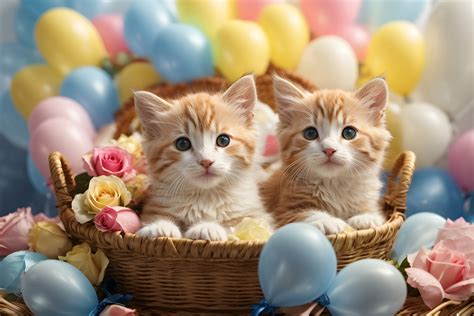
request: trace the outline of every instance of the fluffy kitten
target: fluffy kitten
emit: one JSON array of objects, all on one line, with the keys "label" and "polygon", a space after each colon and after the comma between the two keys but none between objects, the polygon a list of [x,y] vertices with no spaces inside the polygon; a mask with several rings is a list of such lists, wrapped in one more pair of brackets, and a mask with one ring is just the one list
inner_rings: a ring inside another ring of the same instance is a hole
[{"label": "fluffy kitten", "polygon": [[385,126],[384,114],[387,101],[387,87],[384,79],[374,79],[353,93],[336,90],[319,90],[315,92],[305,91],[288,81],[279,77],[274,77],[274,87],[280,121],[278,133],[281,148],[282,166],[262,187],[262,194],[267,210],[273,213],[278,227],[291,222],[302,221],[311,223],[326,234],[333,234],[345,230],[348,224],[357,229],[375,227],[384,223],[385,218],[381,212],[379,204],[379,194],[382,184],[378,177],[385,150],[391,137]]},{"label": "fluffy kitten", "polygon": [[240,222],[244,217],[264,218],[270,225],[272,221],[270,214],[266,213],[260,199],[256,183],[254,158],[256,142],[256,137],[253,125],[253,111],[257,97],[254,79],[250,76],[245,76],[232,85],[225,93],[213,95],[206,93],[188,95],[178,100],[168,102],[151,93],[142,91],[135,93],[135,105],[144,130],[144,151],[148,162],[149,174],[152,181],[151,197],[144,208],[142,220],[145,224],[137,234],[144,236],[186,237],[191,239],[227,240],[226,227],[233,226]]}]

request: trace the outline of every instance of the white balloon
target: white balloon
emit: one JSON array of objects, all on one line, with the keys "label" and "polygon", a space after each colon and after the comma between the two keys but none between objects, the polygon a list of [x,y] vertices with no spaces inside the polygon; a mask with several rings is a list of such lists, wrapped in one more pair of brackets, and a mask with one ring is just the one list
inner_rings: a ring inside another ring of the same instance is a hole
[{"label": "white balloon", "polygon": [[472,0],[458,0],[456,1],[439,1],[435,7],[427,22],[424,34],[426,45],[426,68],[419,86],[419,93],[422,99],[435,104],[453,116],[474,99],[474,85],[473,81],[474,69],[474,52],[473,48],[474,38],[472,29],[474,21],[474,6]]},{"label": "white balloon", "polygon": [[416,154],[416,161],[417,167],[425,167],[434,165],[436,161],[442,157],[448,146],[452,137],[452,128],[447,115],[438,108],[428,103],[417,102],[403,106],[400,112],[400,118],[402,126],[404,148],[411,150]]},{"label": "white balloon", "polygon": [[313,83],[319,88],[326,89],[342,89],[352,91],[358,76],[358,62],[355,53],[349,44],[344,40],[336,36],[324,36],[316,39],[309,43],[304,51],[297,70],[299,74]]}]

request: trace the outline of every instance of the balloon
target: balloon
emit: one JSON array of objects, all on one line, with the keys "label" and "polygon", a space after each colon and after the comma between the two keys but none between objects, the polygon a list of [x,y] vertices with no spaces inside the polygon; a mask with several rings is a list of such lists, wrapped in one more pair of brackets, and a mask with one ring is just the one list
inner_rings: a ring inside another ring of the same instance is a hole
[{"label": "balloon", "polygon": [[31,65],[26,67],[25,67],[15,74],[11,83],[11,95],[17,109],[24,118],[28,118],[36,105],[44,99],[58,94],[60,83],[62,79],[62,75],[48,65]]},{"label": "balloon", "polygon": [[435,168],[423,168],[415,171],[410,189],[407,196],[407,208],[406,215],[410,216],[417,213],[424,212],[433,212],[445,218],[449,218],[455,220],[463,215],[464,204],[463,195],[460,189],[450,175],[446,171]]},{"label": "balloon", "polygon": [[215,64],[226,78],[230,81],[235,81],[245,74],[252,73],[260,75],[266,72],[270,59],[270,47],[267,37],[259,25],[253,22],[237,20],[232,20],[225,23],[217,32],[214,44],[214,54]]},{"label": "balloon", "polygon": [[157,34],[166,26],[174,21],[168,10],[159,1],[151,0],[142,0],[138,1],[133,1],[130,7],[127,11],[124,18],[124,33],[128,46],[136,56],[147,56],[154,51],[152,51],[152,44]]},{"label": "balloon", "polygon": [[120,106],[116,89],[112,79],[106,72],[98,68],[92,67],[82,67],[71,72],[64,80],[60,89],[60,95],[70,98],[78,102],[88,113],[96,129],[114,120],[114,115]]},{"label": "balloon", "polygon": [[1,94],[6,91],[9,90],[10,86],[10,81],[11,81],[9,76],[5,75],[4,75],[0,73],[0,94]]},{"label": "balloon", "polygon": [[448,156],[448,167],[451,174],[462,189],[466,191],[470,191],[474,190],[474,129],[471,129],[456,139],[449,149]]},{"label": "balloon", "polygon": [[18,112],[13,104],[9,91],[5,91],[0,98],[0,132],[8,141],[17,146],[24,149],[28,148],[29,138],[28,130],[26,124],[25,119]]},{"label": "balloon", "polygon": [[29,270],[33,266],[37,263],[43,260],[47,260],[47,257],[41,254],[27,251],[18,251],[8,255],[4,259],[0,261],[0,288],[5,289],[8,293],[12,293],[19,294],[21,291],[21,284],[20,284],[23,273]]},{"label": "balloon", "polygon": [[383,166],[385,170],[391,170],[396,161],[403,150],[403,134],[400,113],[401,110],[399,105],[392,102],[390,102],[386,109],[386,126],[390,133],[392,138],[388,147],[385,154],[385,158]]},{"label": "balloon", "polygon": [[373,27],[377,27],[394,20],[405,20],[415,22],[425,10],[427,8],[429,1],[427,0],[395,0],[391,1],[369,0],[364,0],[361,8],[359,12],[358,21],[363,24],[367,24]]},{"label": "balloon", "polygon": [[407,218],[401,227],[397,235],[393,248],[393,252],[391,256],[399,265],[407,256],[407,255],[418,251],[422,246],[430,248],[434,245],[439,229],[443,227],[446,222],[446,219],[434,213],[428,212],[422,212],[413,215]]},{"label": "balloon", "polygon": [[309,41],[309,30],[303,16],[298,9],[291,5],[287,4],[275,4],[264,8],[258,20],[258,22],[267,35],[270,46],[271,60],[273,65],[286,69],[292,69],[296,68],[304,49]]},{"label": "balloon", "polygon": [[335,253],[331,244],[323,234],[313,226],[303,223],[291,223],[277,230],[263,247],[259,260],[258,269],[260,284],[265,297],[272,306],[279,307],[290,307],[305,304],[313,301],[325,292],[335,277],[337,261]]},{"label": "balloon", "polygon": [[134,0],[69,0],[68,6],[86,17],[91,20],[102,14],[121,14],[125,12]]},{"label": "balloon", "polygon": [[223,26],[225,22],[231,18],[232,6],[231,0],[177,0],[176,3],[178,11],[180,22],[193,25],[200,29],[210,40],[213,40],[219,28]]},{"label": "balloon", "polygon": [[99,66],[101,62],[107,55],[103,42],[99,34],[90,21],[78,13],[72,10],[64,8],[52,9],[42,15],[35,28],[35,36],[38,47],[42,55],[48,63],[58,69],[61,73],[66,74],[75,68],[83,66],[92,65]]},{"label": "balloon", "polygon": [[91,139],[95,137],[96,133],[90,118],[86,110],[79,104],[75,101],[66,97],[58,96],[51,97],[44,100],[37,105],[33,111],[28,121],[28,129],[32,135],[35,129],[43,122],[51,118],[63,118],[68,120],[84,129],[87,134],[87,137]]},{"label": "balloon", "polygon": [[380,28],[373,36],[367,49],[366,64],[373,76],[385,75],[389,88],[400,95],[407,95],[415,88],[421,77],[425,63],[425,49],[423,37],[416,26],[408,22],[399,21],[389,23]]},{"label": "balloon", "polygon": [[400,113],[400,117],[402,125],[404,148],[411,150],[417,155],[417,166],[422,167],[433,165],[446,151],[451,139],[452,129],[448,118],[446,114],[429,103],[413,103],[402,107]]},{"label": "balloon", "polygon": [[27,169],[28,177],[31,183],[36,190],[37,191],[45,195],[51,192],[44,178],[36,167],[32,159],[31,155],[28,155],[27,162]]},{"label": "balloon", "polygon": [[32,64],[41,63],[42,59],[40,55],[33,51],[17,43],[0,43],[0,49],[1,53],[0,60],[0,73],[11,75],[15,73],[28,64]]},{"label": "balloon", "polygon": [[120,15],[100,15],[93,19],[92,23],[95,27],[100,35],[102,39],[106,49],[109,55],[114,59],[118,53],[123,52],[128,52],[128,47],[125,41],[123,31],[123,17]]},{"label": "balloon", "polygon": [[153,43],[152,53],[150,55],[152,61],[155,67],[163,78],[172,82],[183,82],[190,81],[197,78],[212,75],[214,71],[211,45],[202,32],[193,26],[180,24],[171,24],[163,28],[156,37]]},{"label": "balloon", "polygon": [[9,42],[16,41],[15,27],[16,13],[19,6],[19,0],[15,0],[13,1],[0,1],[0,42]]},{"label": "balloon", "polygon": [[344,28],[336,34],[333,34],[339,36],[346,40],[350,44],[354,51],[359,61],[363,61],[365,58],[367,49],[370,39],[370,35],[366,28],[359,25],[354,24],[348,26]]},{"label": "balloon", "polygon": [[327,307],[333,316],[359,315],[370,316],[380,316],[395,315],[401,308],[405,302],[407,294],[407,286],[404,278],[400,272],[392,265],[387,262],[376,259],[364,259],[352,263],[340,271],[337,275],[327,292],[330,303]]},{"label": "balloon", "polygon": [[307,19],[313,34],[320,35],[332,34],[349,25],[354,21],[361,5],[361,0],[340,0],[336,1],[332,0],[300,0],[301,9]]},{"label": "balloon", "polygon": [[72,265],[68,263],[57,260],[45,260],[38,263],[28,270],[23,277],[21,283],[23,298],[29,309],[37,316],[48,316],[52,315],[61,316],[81,316],[88,315],[95,308],[98,303],[98,299],[95,290],[83,273]]},{"label": "balloon", "polygon": [[474,70],[474,54],[472,28],[474,21],[474,11],[472,1],[465,0],[463,1],[438,1],[435,6],[426,24],[424,35],[426,43],[426,51],[429,52],[426,57],[426,69],[421,80],[419,87],[422,99],[432,103],[454,116],[474,99],[472,93]]},{"label": "balloon", "polygon": [[322,89],[342,89],[352,91],[358,76],[358,62],[353,50],[347,42],[340,38],[335,36],[324,36],[316,39],[309,43],[304,51],[296,72],[313,83],[318,87]]},{"label": "balloon", "polygon": [[160,78],[158,74],[150,63],[146,62],[135,62],[130,64],[125,67],[116,75],[115,80],[121,103],[127,101],[132,95],[132,91],[137,90],[143,90],[159,82]]},{"label": "balloon", "polygon": [[52,118],[40,124],[35,130],[31,137],[30,146],[30,151],[33,161],[44,178],[48,179],[50,176],[48,156],[51,152],[58,151],[62,153],[69,163],[74,173],[78,173],[82,171],[82,165],[81,156],[85,154],[93,148],[93,141],[85,136],[87,135],[83,128],[64,118]]},{"label": "balloon", "polygon": [[235,0],[235,3],[237,12],[237,16],[239,19],[250,20],[257,20],[261,12],[265,7],[273,4],[277,4],[284,3],[284,0]]}]

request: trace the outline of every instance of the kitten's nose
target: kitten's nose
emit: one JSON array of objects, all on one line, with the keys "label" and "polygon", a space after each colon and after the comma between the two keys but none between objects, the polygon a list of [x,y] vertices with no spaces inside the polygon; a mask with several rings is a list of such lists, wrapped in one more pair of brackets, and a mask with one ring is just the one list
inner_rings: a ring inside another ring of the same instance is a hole
[{"label": "kitten's nose", "polygon": [[199,164],[206,169],[208,169],[214,162],[215,161],[207,160],[203,160],[199,161]]},{"label": "kitten's nose", "polygon": [[327,157],[331,157],[336,151],[336,149],[332,148],[326,148],[322,151],[326,154]]}]

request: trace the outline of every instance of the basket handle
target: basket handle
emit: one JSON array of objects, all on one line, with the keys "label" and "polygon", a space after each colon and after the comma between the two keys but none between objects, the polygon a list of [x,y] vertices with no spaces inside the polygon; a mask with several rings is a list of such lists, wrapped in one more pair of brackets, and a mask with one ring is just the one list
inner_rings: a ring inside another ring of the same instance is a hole
[{"label": "basket handle", "polygon": [[416,157],[414,153],[410,151],[404,151],[397,159],[388,178],[387,192],[385,195],[385,203],[391,206],[396,210],[404,213],[406,208],[406,201],[407,195],[415,168],[415,163]]},{"label": "basket handle", "polygon": [[63,212],[72,201],[72,196],[74,195],[75,183],[72,171],[69,165],[63,156],[58,152],[54,152],[49,155],[49,165],[52,179],[55,190],[57,204],[61,217]]}]

